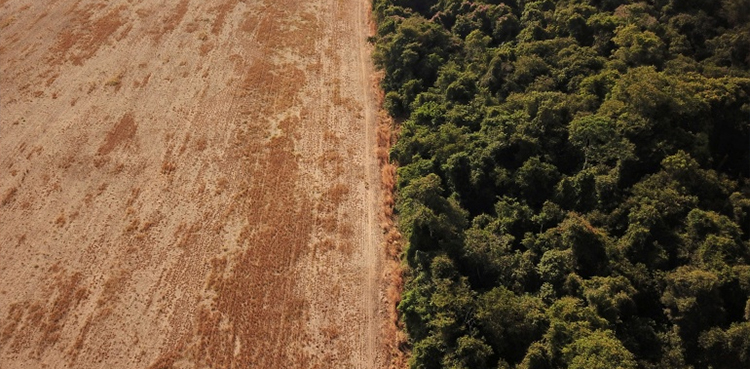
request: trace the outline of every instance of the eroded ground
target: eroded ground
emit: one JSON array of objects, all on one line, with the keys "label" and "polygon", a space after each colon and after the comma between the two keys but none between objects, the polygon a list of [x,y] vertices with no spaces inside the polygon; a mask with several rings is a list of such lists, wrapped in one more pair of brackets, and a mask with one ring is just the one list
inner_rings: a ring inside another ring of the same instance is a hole
[{"label": "eroded ground", "polygon": [[375,115],[367,36],[369,3],[365,0],[238,0],[208,1],[0,0],[0,311],[0,368],[382,368],[390,359],[378,332],[384,324],[381,240],[378,218],[380,180],[374,150]]}]

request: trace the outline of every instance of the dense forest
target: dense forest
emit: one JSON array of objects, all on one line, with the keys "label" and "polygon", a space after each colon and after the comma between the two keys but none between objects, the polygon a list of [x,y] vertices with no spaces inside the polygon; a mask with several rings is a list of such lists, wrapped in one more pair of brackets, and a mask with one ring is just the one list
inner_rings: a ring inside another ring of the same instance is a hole
[{"label": "dense forest", "polygon": [[406,243],[403,256],[407,278],[399,310],[409,338],[411,368],[750,368],[750,0],[557,0],[462,1],[458,0],[373,0],[377,25],[375,62],[384,72],[385,107],[397,118],[400,134],[390,158],[399,165],[396,210]]}]

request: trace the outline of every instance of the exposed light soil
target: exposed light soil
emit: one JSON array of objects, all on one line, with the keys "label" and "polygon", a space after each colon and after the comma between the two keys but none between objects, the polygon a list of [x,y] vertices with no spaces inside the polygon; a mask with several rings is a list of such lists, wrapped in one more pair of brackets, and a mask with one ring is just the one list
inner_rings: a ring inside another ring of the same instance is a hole
[{"label": "exposed light soil", "polygon": [[0,282],[0,368],[385,368],[394,361],[394,350],[383,332],[393,320],[384,274],[388,256],[383,247],[381,176],[377,156],[378,113],[368,44],[369,0],[268,0],[164,1],[92,0],[64,1],[0,0]]}]

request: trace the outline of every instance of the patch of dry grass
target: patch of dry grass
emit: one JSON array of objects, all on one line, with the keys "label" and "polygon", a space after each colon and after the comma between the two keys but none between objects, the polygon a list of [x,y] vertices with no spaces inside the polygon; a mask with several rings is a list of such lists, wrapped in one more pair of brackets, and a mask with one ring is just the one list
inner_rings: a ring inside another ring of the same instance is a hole
[{"label": "patch of dry grass", "polygon": [[113,9],[103,16],[99,18],[95,18],[95,11],[100,10],[101,5],[91,5],[84,9],[80,9],[75,12],[74,22],[80,24],[80,27],[72,27],[64,30],[60,36],[54,49],[55,60],[50,64],[59,65],[66,61],[70,61],[75,65],[79,66],[96,54],[101,47],[110,39],[121,26],[125,24],[125,19],[121,14],[126,8],[124,5]]},{"label": "patch of dry grass", "polygon": [[107,155],[119,146],[126,146],[135,136],[137,129],[137,125],[135,122],[133,113],[126,113],[119,121],[108,133],[104,141],[97,151],[98,155]]},{"label": "patch of dry grass", "polygon": [[11,203],[16,195],[19,189],[15,186],[10,188],[6,191],[2,197],[2,200],[0,200],[0,206],[5,206]]},{"label": "patch of dry grass", "polygon": [[372,81],[373,87],[378,93],[377,97],[378,109],[377,143],[376,154],[381,171],[381,225],[385,235],[383,248],[387,258],[382,278],[386,287],[385,296],[387,300],[387,311],[389,320],[382,328],[383,341],[388,343],[390,358],[389,368],[399,369],[407,367],[407,340],[397,307],[401,300],[401,296],[404,286],[404,280],[403,271],[400,260],[404,241],[395,224],[395,216],[393,210],[395,205],[396,165],[389,160],[389,154],[391,147],[397,139],[398,133],[396,124],[383,107],[384,93],[379,86],[384,74],[380,72],[375,74]]}]

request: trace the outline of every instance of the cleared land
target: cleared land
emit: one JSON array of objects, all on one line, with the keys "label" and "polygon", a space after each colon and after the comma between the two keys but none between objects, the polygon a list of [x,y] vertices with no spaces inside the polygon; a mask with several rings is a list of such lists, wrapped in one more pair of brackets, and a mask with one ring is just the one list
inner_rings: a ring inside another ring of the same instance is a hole
[{"label": "cleared land", "polygon": [[376,155],[376,114],[367,36],[369,4],[366,0],[80,1],[0,0],[0,255],[0,368],[366,368],[386,366],[392,360],[380,333],[388,320],[382,276],[385,256],[379,219],[381,182]]}]

